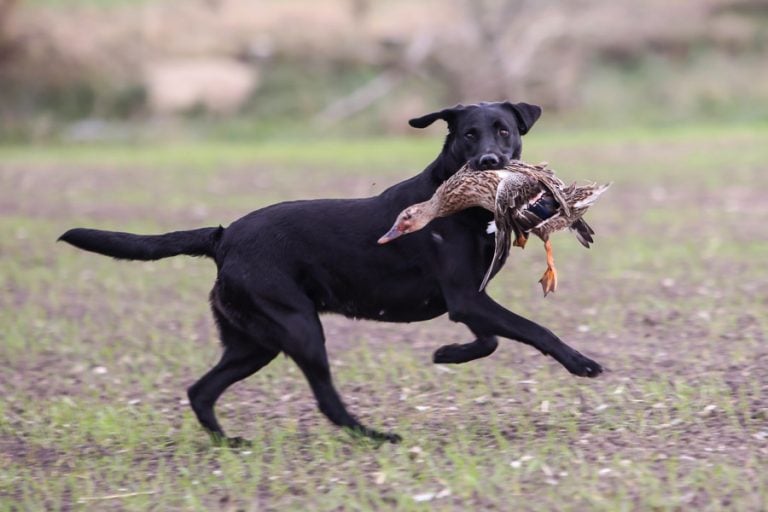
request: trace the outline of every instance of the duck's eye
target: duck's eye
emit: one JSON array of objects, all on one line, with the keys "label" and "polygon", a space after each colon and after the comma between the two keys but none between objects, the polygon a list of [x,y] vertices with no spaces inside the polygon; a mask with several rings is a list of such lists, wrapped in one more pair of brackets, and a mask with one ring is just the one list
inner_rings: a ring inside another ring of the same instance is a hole
[{"label": "duck's eye", "polygon": [[499,133],[500,136],[506,138],[510,136],[510,131],[504,128],[501,128],[498,133]]},{"label": "duck's eye", "polygon": [[476,138],[476,136],[474,132],[470,131],[465,133],[464,136],[467,140],[474,141]]}]

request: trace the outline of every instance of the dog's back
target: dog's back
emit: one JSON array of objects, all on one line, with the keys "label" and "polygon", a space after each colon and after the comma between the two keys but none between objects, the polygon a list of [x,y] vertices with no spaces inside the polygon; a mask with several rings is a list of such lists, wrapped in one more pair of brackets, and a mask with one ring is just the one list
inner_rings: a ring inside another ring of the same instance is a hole
[{"label": "dog's back", "polygon": [[[376,242],[403,206],[430,195],[437,186],[427,174],[420,179],[409,180],[390,189],[378,196],[364,199],[326,199],[280,203],[254,212],[234,222],[224,231],[218,246],[216,260],[224,274],[246,272],[253,276],[263,276],[266,281],[274,280],[276,272],[298,284],[320,312],[333,312],[352,317],[391,321],[414,321],[432,318],[446,312],[433,259],[438,242],[431,234],[431,230],[405,239],[401,243],[383,247]],[[486,219],[477,219],[478,241],[492,249],[493,238],[484,233]],[[442,226],[442,230],[450,229],[457,219],[453,219]]]}]

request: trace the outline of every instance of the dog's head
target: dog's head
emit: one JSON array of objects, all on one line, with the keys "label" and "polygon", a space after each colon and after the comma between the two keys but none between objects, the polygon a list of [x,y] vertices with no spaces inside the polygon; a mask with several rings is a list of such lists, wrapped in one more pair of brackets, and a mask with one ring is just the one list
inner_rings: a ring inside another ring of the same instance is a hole
[{"label": "dog's head", "polygon": [[447,121],[449,132],[443,153],[448,155],[461,165],[468,162],[474,170],[487,170],[504,168],[510,160],[521,158],[522,136],[527,133],[543,112],[539,106],[523,103],[495,102],[464,106],[459,105],[409,120],[409,124],[416,128],[425,128],[438,119]]}]

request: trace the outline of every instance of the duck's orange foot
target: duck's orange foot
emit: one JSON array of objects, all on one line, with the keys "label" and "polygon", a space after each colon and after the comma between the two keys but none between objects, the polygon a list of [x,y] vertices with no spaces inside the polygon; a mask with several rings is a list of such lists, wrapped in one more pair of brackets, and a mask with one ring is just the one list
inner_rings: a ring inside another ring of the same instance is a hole
[{"label": "duck's orange foot", "polygon": [[513,245],[514,246],[521,247],[519,248],[524,249],[528,239],[524,236],[526,235],[521,234],[514,240]]},{"label": "duck's orange foot", "polygon": [[557,270],[553,267],[548,267],[539,281],[542,287],[545,298],[548,294],[548,293],[556,291],[557,287]]}]

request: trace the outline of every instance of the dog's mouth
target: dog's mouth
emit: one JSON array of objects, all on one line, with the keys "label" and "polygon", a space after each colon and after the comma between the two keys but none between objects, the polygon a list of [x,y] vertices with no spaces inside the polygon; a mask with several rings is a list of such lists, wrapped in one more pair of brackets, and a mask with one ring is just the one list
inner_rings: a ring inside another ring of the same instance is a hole
[{"label": "dog's mouth", "polygon": [[466,163],[467,168],[473,171],[481,171],[502,170],[509,164],[510,160],[509,156],[501,154],[494,154],[495,158],[496,159],[483,161],[482,158],[473,158]]}]

